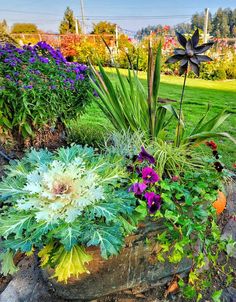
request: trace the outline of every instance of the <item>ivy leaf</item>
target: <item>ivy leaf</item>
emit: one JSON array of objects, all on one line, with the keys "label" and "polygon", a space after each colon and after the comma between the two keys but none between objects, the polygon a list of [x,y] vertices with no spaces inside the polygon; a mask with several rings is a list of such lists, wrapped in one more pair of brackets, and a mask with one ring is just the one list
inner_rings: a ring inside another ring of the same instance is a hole
[{"label": "ivy leaf", "polygon": [[2,263],[1,268],[1,273],[5,276],[7,276],[9,274],[14,274],[18,269],[15,265],[13,260],[13,256],[14,256],[12,251],[8,251],[5,253],[1,253],[0,255],[0,259]]},{"label": "ivy leaf", "polygon": [[95,225],[83,236],[88,239],[87,246],[98,246],[99,244],[101,251],[101,256],[107,260],[109,256],[118,254],[123,244],[123,238],[122,233],[119,226],[115,225],[117,226],[110,227],[103,225]]},{"label": "ivy leaf", "polygon": [[15,238],[21,238],[22,236],[23,231],[28,229],[30,227],[33,217],[33,215],[28,213],[29,214],[21,213],[20,212],[15,214],[3,217],[1,217],[0,234],[5,238],[6,238],[11,234],[15,234]]},{"label": "ivy leaf", "polygon": [[122,226],[125,232],[125,234],[128,234],[126,235],[133,233],[136,229],[136,227],[129,222],[124,218],[121,216],[120,215],[119,220],[122,224]]},{"label": "ivy leaf", "polygon": [[211,299],[212,297],[213,302],[220,302],[221,301],[220,297],[221,298],[223,290],[222,289],[217,291],[216,291],[212,294]]},{"label": "ivy leaf", "polygon": [[189,283],[193,285],[195,284],[195,282],[199,280],[198,275],[193,271],[192,270],[189,274]]},{"label": "ivy leaf", "polygon": [[55,266],[55,273],[53,277],[59,278],[58,279],[58,281],[67,283],[68,278],[73,277],[71,276],[78,278],[79,275],[83,273],[90,273],[84,265],[92,260],[92,256],[89,254],[87,254],[83,248],[77,245],[75,245],[70,251],[66,251],[62,245],[54,254],[52,258],[52,262]]}]

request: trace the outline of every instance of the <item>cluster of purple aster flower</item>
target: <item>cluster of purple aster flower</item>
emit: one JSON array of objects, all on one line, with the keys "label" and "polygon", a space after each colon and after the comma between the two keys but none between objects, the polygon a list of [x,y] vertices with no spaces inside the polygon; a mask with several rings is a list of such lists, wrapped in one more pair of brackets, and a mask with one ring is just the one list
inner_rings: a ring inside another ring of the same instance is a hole
[{"label": "cluster of purple aster flower", "polygon": [[63,89],[67,89],[78,92],[81,81],[84,81],[87,76],[88,66],[75,62],[67,62],[66,60],[60,51],[55,49],[45,42],[38,42],[35,46],[27,45],[23,46],[23,48],[19,48],[11,44],[7,44],[0,46],[0,75],[7,80],[7,85],[12,84],[13,87],[19,88],[22,90],[37,89],[38,87],[43,85],[44,89],[50,90]]},{"label": "cluster of purple aster flower", "polygon": [[[155,214],[155,212],[159,210],[161,206],[161,196],[158,194],[156,194],[157,184],[160,180],[159,176],[154,169],[155,161],[154,157],[147,152],[143,146],[139,155],[135,158],[135,162],[139,164],[145,164],[142,168],[133,166],[129,166],[129,171],[137,173],[139,178],[141,178],[141,181],[135,183],[129,188],[129,192],[133,192],[136,198],[146,201],[148,209],[150,214]],[[145,166],[146,162],[150,165]]]}]

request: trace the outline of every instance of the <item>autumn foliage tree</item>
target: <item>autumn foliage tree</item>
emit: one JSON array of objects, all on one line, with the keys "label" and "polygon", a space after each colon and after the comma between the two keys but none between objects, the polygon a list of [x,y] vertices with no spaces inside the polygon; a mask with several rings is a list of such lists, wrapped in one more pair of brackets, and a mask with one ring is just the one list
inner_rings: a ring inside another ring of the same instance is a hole
[{"label": "autumn foliage tree", "polygon": [[17,23],[13,24],[11,32],[12,33],[18,34],[19,33],[29,33],[31,34],[38,33],[38,29],[36,25],[32,23]]},{"label": "autumn foliage tree", "polygon": [[116,30],[116,24],[109,22],[105,21],[101,21],[96,24],[93,24],[93,29],[92,34],[113,34],[111,35],[115,34]]},{"label": "autumn foliage tree", "polygon": [[8,30],[8,28],[6,20],[5,19],[1,21],[0,22],[0,34],[7,34]]}]

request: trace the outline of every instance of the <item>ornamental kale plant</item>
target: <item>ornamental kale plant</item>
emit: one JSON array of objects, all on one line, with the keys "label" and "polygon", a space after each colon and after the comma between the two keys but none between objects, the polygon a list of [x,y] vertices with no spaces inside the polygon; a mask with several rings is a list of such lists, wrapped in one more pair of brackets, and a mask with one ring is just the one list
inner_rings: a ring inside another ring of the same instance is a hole
[{"label": "ornamental kale plant", "polygon": [[13,45],[9,44],[0,47],[0,111],[1,113],[0,126],[4,131],[12,134],[19,133],[24,137],[33,136],[34,131],[47,125],[52,128],[59,122],[65,123],[66,119],[76,118],[84,109],[89,100],[88,93],[90,89],[87,66],[77,63],[68,63],[59,50],[55,50],[51,46],[44,42],[40,42],[33,46],[26,45],[22,48],[18,48]]},{"label": "ornamental kale plant", "polygon": [[24,156],[22,160],[16,160],[11,162],[6,171],[7,175],[0,184],[0,197],[2,204],[0,233],[3,238],[1,242],[1,249],[2,269],[4,274],[11,273],[16,270],[12,259],[17,252],[28,253],[38,249],[43,266],[49,266],[55,269],[54,277],[57,277],[59,281],[65,281],[72,276],[76,276],[87,271],[85,263],[92,261],[92,256],[84,250],[90,246],[98,246],[101,252],[101,256],[106,259],[112,255],[116,255],[123,246],[125,236],[135,229],[136,214],[135,209],[136,202],[134,197],[126,191],[127,173],[121,157],[95,154],[94,149],[75,145],[69,148],[62,148],[54,153],[44,150],[37,151],[33,149]]}]

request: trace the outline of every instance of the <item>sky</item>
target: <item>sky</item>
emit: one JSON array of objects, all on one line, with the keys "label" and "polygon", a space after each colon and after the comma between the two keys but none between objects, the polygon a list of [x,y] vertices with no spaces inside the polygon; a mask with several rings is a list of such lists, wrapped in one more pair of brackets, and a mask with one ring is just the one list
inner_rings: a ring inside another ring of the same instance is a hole
[{"label": "sky", "polygon": [[[167,0],[163,1],[157,0],[83,0],[87,32],[92,29],[92,24],[97,22],[102,19],[116,23],[123,29],[132,32],[149,25],[155,25],[159,24],[166,25],[174,25],[181,22],[189,22],[193,13],[197,12],[201,12],[208,7],[213,14],[219,7],[228,8],[236,8],[236,0],[230,0]],[[17,22],[28,22],[37,24],[38,28],[50,32],[58,32],[58,26],[63,17],[64,11],[68,5],[79,19],[81,19],[80,0],[0,0],[0,20],[5,18],[9,26]]]}]

